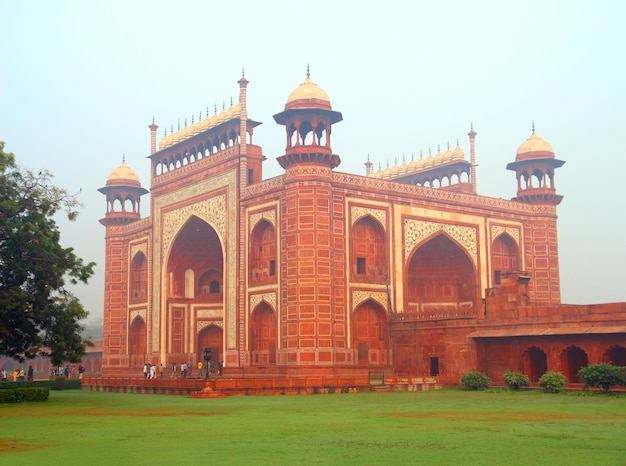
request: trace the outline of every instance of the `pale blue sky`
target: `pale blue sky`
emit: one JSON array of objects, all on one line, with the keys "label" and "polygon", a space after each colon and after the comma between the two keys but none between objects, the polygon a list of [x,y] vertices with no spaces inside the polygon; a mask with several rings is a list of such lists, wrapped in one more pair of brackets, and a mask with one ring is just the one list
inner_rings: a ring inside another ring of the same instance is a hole
[{"label": "pale blue sky", "polygon": [[[363,174],[368,153],[376,168],[431,148],[459,142],[468,155],[467,135],[471,121],[478,134],[476,144],[478,192],[488,196],[510,198],[516,195],[515,174],[505,169],[535,122],[537,134],[552,144],[558,158],[567,162],[556,174],[556,190],[565,197],[558,210],[562,302],[579,304],[626,301],[626,186],[621,161],[626,143],[626,35],[624,31],[625,1],[367,1],[317,0],[313,2],[273,1],[28,1],[0,0],[0,138],[23,166],[52,170],[56,184],[79,194],[85,206],[77,223],[60,222],[63,244],[74,247],[79,256],[99,264],[89,286],[75,289],[94,322],[102,318],[103,296],[104,228],[97,221],[106,214],[104,196],[97,192],[125,153],[127,163],[139,173],[143,186],[149,189],[149,125],[154,114],[162,138],[164,129],[237,98],[242,66],[248,80],[248,115],[264,124],[255,129],[254,140],[266,153],[265,178],[282,173],[275,159],[284,151],[284,128],[273,123],[272,115],[282,111],[288,94],[303,80],[309,63],[312,79],[329,94],[334,109],[342,112],[344,120],[333,128],[333,150],[343,159],[338,171]],[[146,216],[149,204],[147,196],[141,205]]]}]

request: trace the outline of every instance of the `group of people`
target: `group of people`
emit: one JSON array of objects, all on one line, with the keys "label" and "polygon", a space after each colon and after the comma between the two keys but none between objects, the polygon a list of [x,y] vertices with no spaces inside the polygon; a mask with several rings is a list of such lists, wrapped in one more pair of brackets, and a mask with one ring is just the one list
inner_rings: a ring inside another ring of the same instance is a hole
[{"label": "group of people", "polygon": [[0,372],[0,381],[18,381],[23,382],[26,376],[28,381],[34,381],[34,372],[33,367],[31,364],[25,372],[24,368],[16,369],[12,372],[8,374],[4,367]]},{"label": "group of people", "polygon": [[[208,362],[208,367],[205,369],[203,364],[200,360],[196,365],[197,369],[197,378],[201,378],[207,373],[203,371],[207,370],[209,374],[216,374],[221,376],[223,372],[223,365],[222,361],[214,362]],[[180,369],[180,379],[192,378],[192,367],[191,363],[184,362],[179,365],[173,361],[171,369],[171,378],[174,379],[178,378],[177,373]]]},{"label": "group of people", "polygon": [[143,374],[145,379],[149,379],[162,378],[163,376],[163,366],[161,363],[159,366],[149,363],[145,363],[143,369]]},{"label": "group of people", "polygon": [[69,364],[64,367],[60,366],[58,367],[51,367],[50,372],[50,376],[63,376],[68,379],[75,379],[77,378],[82,379],[85,371],[85,367],[81,365]]}]

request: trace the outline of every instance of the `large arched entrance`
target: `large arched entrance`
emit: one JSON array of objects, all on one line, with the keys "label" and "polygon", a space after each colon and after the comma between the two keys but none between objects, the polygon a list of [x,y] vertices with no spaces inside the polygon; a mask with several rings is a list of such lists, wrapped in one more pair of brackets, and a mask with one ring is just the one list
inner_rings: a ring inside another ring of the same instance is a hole
[{"label": "large arched entrance", "polygon": [[216,363],[222,360],[223,336],[223,331],[218,325],[209,325],[201,330],[197,338],[197,344],[196,353],[197,361],[202,361],[204,365],[204,348],[210,348],[212,351],[211,363]]},{"label": "large arched entrance", "polygon": [[251,365],[267,365],[276,363],[277,339],[277,322],[275,314],[271,308],[267,303],[262,302],[253,311],[250,322],[250,337],[249,341],[251,358]]},{"label": "large arched entrance", "polygon": [[582,383],[582,380],[578,376],[578,371],[582,368],[588,366],[588,355],[584,350],[577,346],[570,346],[561,353],[561,365],[563,373],[567,378],[569,382],[578,383]]},{"label": "large arched entrance", "polygon": [[538,382],[540,378],[547,370],[547,356],[545,352],[536,346],[532,346],[523,353],[523,373],[534,383]]},{"label": "large arched entrance", "polygon": [[411,258],[407,270],[406,278],[407,284],[405,298],[405,309],[412,313],[425,313],[436,312],[440,315],[459,311],[467,313],[476,311],[476,276],[473,264],[463,249],[459,246],[445,234],[439,234],[425,243],[417,249]]},{"label": "large arched entrance", "polygon": [[[173,243],[167,262],[166,292],[167,300],[167,351],[173,360],[190,360],[197,351],[196,357],[202,355],[203,347],[192,347],[192,336],[189,331],[193,326],[194,316],[191,309],[200,304],[210,306],[213,313],[223,314],[224,262],[222,244],[214,228],[206,222],[195,216],[191,216],[180,230]],[[223,347],[215,344],[214,361],[216,361]],[[223,331],[219,329],[220,336]]]},{"label": "large arched entrance", "polygon": [[133,319],[130,327],[129,338],[130,367],[135,368],[141,368],[147,361],[147,328],[145,322],[142,317],[138,316]]},{"label": "large arched entrance", "polygon": [[387,363],[386,351],[388,347],[389,339],[386,314],[383,308],[377,303],[372,300],[369,300],[357,307],[353,315],[352,335],[352,344],[357,353],[356,361],[360,365],[381,365]]}]

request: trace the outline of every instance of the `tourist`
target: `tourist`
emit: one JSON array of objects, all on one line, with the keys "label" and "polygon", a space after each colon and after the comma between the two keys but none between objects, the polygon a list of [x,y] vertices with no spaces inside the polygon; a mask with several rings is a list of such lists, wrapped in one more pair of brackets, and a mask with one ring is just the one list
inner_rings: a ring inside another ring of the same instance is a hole
[{"label": "tourist", "polygon": [[22,382],[24,381],[25,373],[24,369],[22,368],[21,368],[18,374],[18,379],[21,383]]},{"label": "tourist", "polygon": [[143,376],[146,380],[148,377],[148,365],[146,362],[143,367]]},{"label": "tourist", "polygon": [[198,378],[202,378],[202,372],[203,364],[200,360],[197,364],[198,372]]},{"label": "tourist", "polygon": [[7,377],[8,378],[6,370],[3,368],[0,373],[0,377],[1,381],[7,381]]},{"label": "tourist", "polygon": [[157,366],[155,365],[151,365],[150,370],[150,379],[155,379],[156,377]]},{"label": "tourist", "polygon": [[177,378],[176,374],[177,370],[177,363],[175,362],[172,363],[171,379],[175,379]]},{"label": "tourist", "polygon": [[159,369],[159,378],[161,379],[163,378],[163,374],[164,368],[162,362],[159,366],[158,371]]},{"label": "tourist", "polygon": [[32,365],[29,365],[28,371],[27,374],[27,380],[29,381],[33,381],[34,375],[34,371]]}]

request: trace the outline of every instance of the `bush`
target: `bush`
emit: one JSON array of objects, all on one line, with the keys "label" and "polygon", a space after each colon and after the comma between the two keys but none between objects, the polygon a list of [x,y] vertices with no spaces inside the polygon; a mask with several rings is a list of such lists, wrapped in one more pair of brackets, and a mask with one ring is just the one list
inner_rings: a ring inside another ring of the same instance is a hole
[{"label": "bush", "polygon": [[460,379],[460,383],[467,389],[476,390],[483,390],[489,388],[490,384],[490,381],[486,374],[476,371],[471,371],[462,375]]},{"label": "bush", "polygon": [[54,380],[54,389],[57,390],[63,390],[65,387],[66,382],[66,378],[62,376],[57,376]]},{"label": "bush", "polygon": [[562,392],[567,384],[567,379],[562,373],[558,372],[549,371],[544,373],[539,380],[539,384],[543,391],[547,393],[557,393]]},{"label": "bush", "polygon": [[585,385],[585,389],[600,387],[605,392],[609,392],[611,387],[615,385],[626,385],[626,380],[620,367],[605,363],[598,363],[589,365],[580,369],[577,376],[581,377]]},{"label": "bush", "polygon": [[518,390],[522,387],[530,387],[530,382],[529,378],[525,375],[521,373],[516,373],[508,371],[504,373],[503,378],[506,384],[508,389],[513,390]]},{"label": "bush", "polygon": [[17,388],[0,390],[0,403],[11,403],[28,402],[47,401],[49,397],[49,387],[40,387],[38,388]]}]

